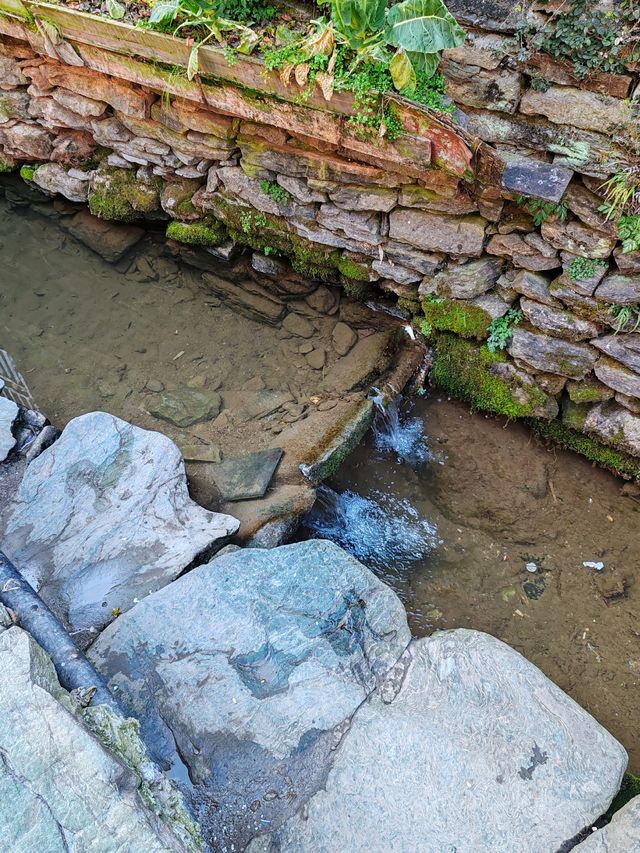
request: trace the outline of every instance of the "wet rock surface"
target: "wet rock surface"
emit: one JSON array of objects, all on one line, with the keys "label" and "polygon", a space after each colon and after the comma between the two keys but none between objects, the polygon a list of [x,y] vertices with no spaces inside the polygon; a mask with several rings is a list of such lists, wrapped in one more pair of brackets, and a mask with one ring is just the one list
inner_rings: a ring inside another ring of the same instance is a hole
[{"label": "wet rock surface", "polygon": [[182,458],[176,446],[161,434],[145,431],[104,413],[94,413],[72,420],[59,439],[28,466],[17,493],[0,515],[0,530],[4,551],[79,642],[84,645],[119,612],[128,610],[135,602],[174,579],[200,554],[221,545],[237,528],[238,523],[230,516],[207,512],[192,502],[188,496]]},{"label": "wet rock surface", "polygon": [[79,707],[59,684],[52,662],[27,633],[15,626],[0,632],[0,755],[0,788],[2,799],[0,811],[0,831],[5,849],[65,853],[71,849],[108,851],[127,850],[133,853],[163,853],[168,850],[186,850],[163,827],[138,793],[139,781],[121,761],[108,752],[85,726],[77,713]]},{"label": "wet rock surface", "polygon": [[347,720],[405,650],[409,637],[404,610],[396,596],[357,561],[330,542],[313,541],[269,550],[243,550],[226,553],[195,569],[122,616],[99,637],[88,654],[113,687],[128,711],[141,716],[143,733],[155,754],[167,765],[185,763],[196,788],[194,795],[206,815],[204,828],[215,847],[229,841],[240,848],[270,821],[276,825],[296,811],[324,782],[332,748],[341,738],[335,730]]},{"label": "wet rock surface", "polygon": [[[627,753],[600,725],[514,650],[489,635],[459,629],[414,642],[388,678],[356,714],[336,756],[323,790],[275,836],[272,849],[309,851],[348,850],[457,850],[461,853],[557,850],[605,810],[620,784]],[[450,808],[456,802],[455,819]]]}]

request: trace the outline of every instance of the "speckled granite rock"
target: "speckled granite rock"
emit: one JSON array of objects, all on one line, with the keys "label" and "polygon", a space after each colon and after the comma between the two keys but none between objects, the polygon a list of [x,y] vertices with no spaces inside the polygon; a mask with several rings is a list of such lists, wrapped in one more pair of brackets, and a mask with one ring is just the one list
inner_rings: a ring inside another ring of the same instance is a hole
[{"label": "speckled granite rock", "polygon": [[323,784],[341,728],[404,651],[410,637],[404,609],[394,593],[352,557],[331,543],[316,540],[268,550],[250,549],[226,553],[192,571],[139,604],[108,627],[89,650],[89,658],[109,680],[128,712],[144,716],[142,731],[155,754],[167,764],[179,765],[176,746],[198,790],[195,796],[218,805],[203,823],[210,826],[209,842],[218,850],[223,841],[239,849],[268,822],[278,825]]},{"label": "speckled granite rock", "polygon": [[13,501],[0,514],[0,537],[4,551],[81,643],[87,644],[94,634],[114,618],[113,610],[127,611],[137,600],[175,579],[198,555],[220,545],[237,530],[238,523],[233,517],[209,512],[192,503],[188,495],[182,457],[177,447],[162,434],[143,430],[110,415],[96,411],[70,421],[60,438],[29,465]]},{"label": "speckled granite rock", "polygon": [[0,832],[3,849],[15,853],[67,853],[72,850],[82,853],[161,853],[186,850],[146,806],[138,791],[139,782],[134,773],[105,749],[83,724],[69,695],[61,687],[50,659],[26,632],[15,626],[0,633]]},{"label": "speckled granite rock", "polygon": [[341,744],[324,788],[272,838],[271,850],[323,853],[346,849],[351,853],[404,853],[408,851],[476,853],[553,853],[606,810],[621,781],[627,758],[623,747],[579,706],[515,651],[487,634],[466,630],[442,632],[415,642],[379,690],[358,710]]}]

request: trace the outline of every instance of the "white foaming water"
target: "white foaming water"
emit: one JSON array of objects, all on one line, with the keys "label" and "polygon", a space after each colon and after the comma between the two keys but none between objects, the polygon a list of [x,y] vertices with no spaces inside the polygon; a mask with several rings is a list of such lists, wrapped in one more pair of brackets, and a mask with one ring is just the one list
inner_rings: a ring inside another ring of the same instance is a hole
[{"label": "white foaming water", "polygon": [[394,401],[386,403],[382,393],[378,393],[372,398],[377,408],[376,415],[373,426],[375,442],[377,449],[396,453],[398,459],[414,466],[423,464],[430,461],[438,461],[430,449],[424,431],[422,419],[409,417],[405,412],[401,414],[398,404]]},{"label": "white foaming water", "polygon": [[436,527],[421,517],[415,507],[411,503],[380,492],[373,492],[370,497],[364,497],[350,490],[339,493],[323,485],[318,488],[316,503],[306,521],[307,526],[321,537],[335,542],[371,568],[380,572],[388,582],[391,576],[401,577],[414,563],[425,559],[438,543]]}]

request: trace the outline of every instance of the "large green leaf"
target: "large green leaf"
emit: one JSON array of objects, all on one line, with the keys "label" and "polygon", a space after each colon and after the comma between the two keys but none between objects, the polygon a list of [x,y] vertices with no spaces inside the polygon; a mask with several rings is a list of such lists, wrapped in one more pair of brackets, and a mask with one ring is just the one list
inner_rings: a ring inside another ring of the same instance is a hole
[{"label": "large green leaf", "polygon": [[180,0],[161,0],[153,6],[149,20],[150,23],[168,23],[174,21],[180,8]]},{"label": "large green leaf", "polygon": [[410,91],[414,89],[416,84],[416,72],[407,53],[400,47],[389,63],[389,70],[391,74],[395,88],[399,91],[406,90]]},{"label": "large green leaf", "polygon": [[352,49],[357,49],[378,32],[384,28],[385,22],[386,0],[332,0],[332,18],[338,29],[347,40]]},{"label": "large green leaf", "polygon": [[455,47],[463,43],[465,36],[464,31],[441,0],[405,0],[391,7],[387,15],[387,29],[386,34],[388,42],[411,53],[434,54],[445,49]]}]

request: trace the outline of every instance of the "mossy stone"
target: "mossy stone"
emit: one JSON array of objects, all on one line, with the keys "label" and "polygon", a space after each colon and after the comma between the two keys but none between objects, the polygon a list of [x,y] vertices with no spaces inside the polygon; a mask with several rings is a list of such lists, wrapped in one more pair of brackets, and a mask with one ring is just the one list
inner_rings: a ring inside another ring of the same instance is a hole
[{"label": "mossy stone", "polygon": [[161,178],[154,178],[149,181],[139,181],[134,170],[101,167],[94,176],[89,193],[89,207],[92,214],[106,220],[129,222],[138,220],[159,208],[162,183]]},{"label": "mossy stone", "polygon": [[166,237],[185,244],[207,247],[213,247],[221,245],[227,238],[227,232],[224,226],[215,219],[208,217],[200,221],[188,223],[173,221],[167,226]]},{"label": "mossy stone", "polygon": [[430,325],[435,329],[441,331],[451,331],[465,338],[485,339],[493,318],[483,309],[463,301],[442,297],[432,297],[423,300],[422,305],[423,314]]},{"label": "mossy stone", "polygon": [[589,404],[579,403],[573,401],[568,397],[564,399],[562,407],[562,422],[571,428],[579,431],[583,430],[587,415],[591,407]]},{"label": "mossy stone", "polygon": [[339,256],[337,262],[337,267],[340,273],[347,279],[357,282],[369,282],[370,276],[371,260],[358,260],[351,254],[346,252]]},{"label": "mossy stone", "polygon": [[558,420],[548,421],[542,419],[534,418],[527,421],[530,427],[542,436],[551,440],[563,447],[574,451],[619,475],[634,478],[640,477],[640,460],[625,453],[604,445],[594,438],[579,431]]},{"label": "mossy stone", "polygon": [[[492,366],[508,361],[508,357],[500,352],[491,353],[485,345],[479,345],[450,334],[442,333],[437,335],[435,360],[431,376],[435,384],[452,396],[467,402],[473,409],[493,412],[515,418],[530,416],[548,401],[548,394],[535,386],[515,386],[508,380],[491,371]],[[522,399],[523,392],[525,396],[524,403]]]}]

